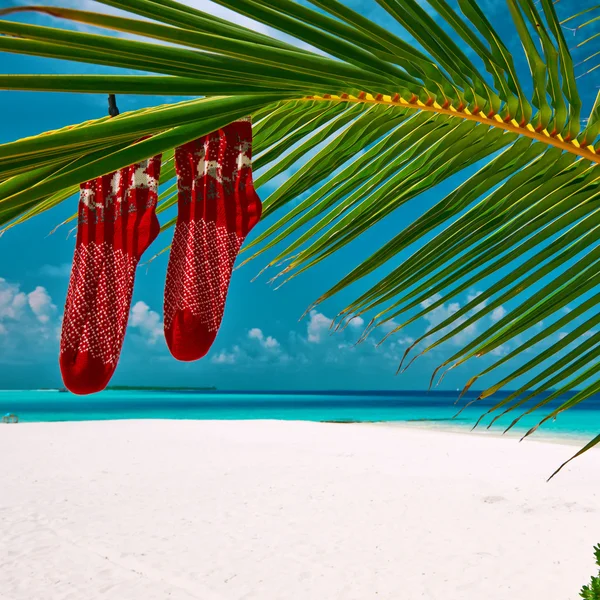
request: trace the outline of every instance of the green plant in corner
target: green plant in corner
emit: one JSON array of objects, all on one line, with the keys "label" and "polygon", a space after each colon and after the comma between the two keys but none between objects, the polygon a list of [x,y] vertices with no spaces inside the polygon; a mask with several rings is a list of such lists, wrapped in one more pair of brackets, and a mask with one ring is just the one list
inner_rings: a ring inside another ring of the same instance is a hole
[{"label": "green plant in corner", "polygon": [[[580,593],[581,598],[585,600],[600,600],[600,569],[598,575],[593,575],[589,585],[584,585]],[[596,565],[600,568],[600,544],[594,547],[594,552],[596,560]]]},{"label": "green plant in corner", "polygon": [[[316,301],[321,302],[383,267],[389,272],[340,312],[335,325],[344,328],[355,316],[370,319],[362,339],[385,330],[387,338],[476,285],[484,291],[414,342],[405,355],[426,353],[508,302],[512,308],[439,366],[446,371],[483,354],[493,362],[468,381],[466,388],[522,355],[527,361],[480,394],[485,399],[520,377],[526,382],[488,411],[496,417],[517,411],[510,428],[525,414],[544,407],[571,390],[579,390],[548,413],[540,424],[600,392],[600,312],[596,282],[600,273],[600,155],[595,147],[600,129],[600,94],[584,116],[577,78],[594,70],[596,32],[586,37],[598,17],[599,5],[561,18],[585,37],[578,45],[591,49],[588,59],[574,65],[561,22],[552,0],[505,0],[513,34],[522,44],[523,56],[512,55],[477,0],[456,0],[458,11],[446,0],[427,0],[427,11],[418,0],[374,0],[395,27],[384,28],[337,0],[309,0],[314,9],[290,0],[215,0],[219,4],[273,28],[300,42],[294,45],[210,15],[174,0],[97,0],[101,4],[127,11],[129,16],[43,6],[17,7],[0,11],[0,51],[123,68],[153,75],[0,75],[0,89],[11,90],[193,96],[197,99],[135,111],[0,145],[0,227],[9,228],[50,209],[71,196],[81,182],[160,152],[164,153],[161,184],[174,178],[173,148],[247,114],[253,115],[258,188],[293,166],[300,168],[264,201],[264,216],[281,215],[244,249],[252,258],[279,247],[269,266],[286,265],[276,276],[286,281],[318,264],[427,190],[470,168],[476,172],[353,268]],[[10,20],[13,14],[32,11],[126,35],[96,34]],[[173,184],[161,194],[159,212],[175,205]],[[514,61],[527,59],[532,78],[524,86]],[[408,260],[398,259],[406,249],[414,249]],[[600,435],[579,452],[600,443]],[[413,36],[417,45],[395,30]],[[499,352],[513,342],[508,354]],[[535,397],[534,408],[524,408]]]}]

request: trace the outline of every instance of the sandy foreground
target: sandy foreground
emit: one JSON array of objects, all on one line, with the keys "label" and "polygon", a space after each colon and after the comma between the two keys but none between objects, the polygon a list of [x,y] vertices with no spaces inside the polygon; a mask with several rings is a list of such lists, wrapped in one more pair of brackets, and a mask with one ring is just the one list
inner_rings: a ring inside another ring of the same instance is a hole
[{"label": "sandy foreground", "polygon": [[572,446],[492,437],[376,425],[261,421],[114,421],[100,422],[0,425],[0,596],[3,600],[96,599],[133,600],[330,600],[411,599],[478,600],[573,600],[594,571],[592,546],[600,541],[600,451],[590,451],[548,484],[544,479],[577,449]]}]

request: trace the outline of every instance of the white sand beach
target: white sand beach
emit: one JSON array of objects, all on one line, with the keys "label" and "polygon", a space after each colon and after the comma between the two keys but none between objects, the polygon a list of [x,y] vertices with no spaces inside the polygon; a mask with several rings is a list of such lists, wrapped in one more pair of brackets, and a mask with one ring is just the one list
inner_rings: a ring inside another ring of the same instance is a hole
[{"label": "white sand beach", "polygon": [[5,600],[297,600],[443,600],[573,600],[594,571],[592,546],[600,541],[600,451],[590,451],[547,484],[545,478],[577,449],[572,446],[535,441],[519,444],[513,439],[377,425],[260,421],[147,421],[19,424],[0,426],[0,599]]}]

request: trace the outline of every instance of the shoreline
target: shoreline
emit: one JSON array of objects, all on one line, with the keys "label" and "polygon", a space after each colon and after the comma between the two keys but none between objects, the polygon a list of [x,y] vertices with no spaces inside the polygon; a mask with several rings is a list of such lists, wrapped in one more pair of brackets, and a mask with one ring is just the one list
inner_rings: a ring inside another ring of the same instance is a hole
[{"label": "shoreline", "polygon": [[[61,423],[104,423],[127,422],[203,422],[216,423],[241,422],[315,423],[337,425],[351,425],[387,427],[399,429],[415,430],[429,432],[453,433],[465,436],[482,437],[490,437],[515,441],[519,441],[526,431],[512,430],[506,433],[496,429],[486,429],[484,425],[474,429],[466,425],[437,425],[434,420],[423,422],[411,420],[383,421],[332,420],[277,419],[273,418],[243,419],[209,419],[148,417],[142,418],[95,419],[39,421],[20,421],[14,425],[52,424]],[[550,433],[539,430],[522,441],[525,442],[543,442],[571,446],[578,446],[588,443],[595,433],[585,434],[580,432],[568,433]],[[591,451],[600,449],[600,443],[597,448],[592,448]]]},{"label": "shoreline", "polygon": [[[519,442],[525,433],[525,431],[512,430],[506,433],[495,429],[486,429],[483,425],[473,430],[470,426],[458,426],[452,427],[418,424],[413,425],[409,422],[395,421],[385,421],[387,422],[371,423],[385,426],[412,429],[418,429],[424,431],[429,431],[451,433],[462,435],[482,437],[490,437],[515,441]],[[593,432],[587,435],[580,432],[572,433],[550,433],[539,430],[521,441],[525,443],[534,442],[542,442],[562,445],[575,446],[579,446],[587,443],[594,436]],[[591,451],[595,450],[597,448],[592,448]]]}]

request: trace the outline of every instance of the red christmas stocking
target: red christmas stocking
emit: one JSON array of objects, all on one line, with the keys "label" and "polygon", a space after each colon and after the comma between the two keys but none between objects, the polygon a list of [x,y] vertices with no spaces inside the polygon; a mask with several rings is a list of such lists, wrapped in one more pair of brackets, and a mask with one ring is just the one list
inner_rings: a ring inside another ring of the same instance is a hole
[{"label": "red christmas stocking", "polygon": [[221,322],[233,266],[239,250],[248,233],[260,218],[262,206],[253,186],[251,163],[252,128],[250,118],[232,123],[226,127],[176,149],[175,157],[178,180],[178,215],[167,272],[164,305],[164,321],[166,341],[173,356],[179,360],[188,361],[199,359],[207,353],[215,338]]},{"label": "red christmas stocking", "polygon": [[136,267],[141,256],[159,233],[159,225],[155,212],[161,160],[161,155],[87,182],[81,185],[77,239],[63,320],[60,350],[60,366],[65,386],[74,393],[87,394],[102,390],[108,383],[117,365],[128,320]]}]

